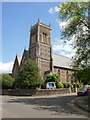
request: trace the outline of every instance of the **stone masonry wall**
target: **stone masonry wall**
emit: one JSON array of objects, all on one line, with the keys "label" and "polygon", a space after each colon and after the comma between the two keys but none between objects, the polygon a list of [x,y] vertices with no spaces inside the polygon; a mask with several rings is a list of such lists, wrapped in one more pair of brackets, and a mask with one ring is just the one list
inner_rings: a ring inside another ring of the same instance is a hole
[{"label": "stone masonry wall", "polygon": [[23,90],[25,89],[17,90],[13,90],[3,89],[2,91],[2,95],[6,95],[19,96],[39,96],[48,95],[52,95],[56,94],[54,95],[59,94],[64,94],[69,93],[69,89],[68,88],[65,88],[61,89],[49,89],[35,90],[28,90],[30,89]]}]

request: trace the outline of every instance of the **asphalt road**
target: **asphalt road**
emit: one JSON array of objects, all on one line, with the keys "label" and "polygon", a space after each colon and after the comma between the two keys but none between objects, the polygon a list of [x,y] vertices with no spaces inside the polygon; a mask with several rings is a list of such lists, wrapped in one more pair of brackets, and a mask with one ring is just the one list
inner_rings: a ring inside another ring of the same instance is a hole
[{"label": "asphalt road", "polygon": [[67,95],[58,95],[50,96],[34,97],[24,97],[8,96],[3,96],[2,99],[2,118],[86,118],[88,117],[80,113],[73,108],[69,105],[70,101],[76,98],[78,96],[74,94],[69,94]]}]

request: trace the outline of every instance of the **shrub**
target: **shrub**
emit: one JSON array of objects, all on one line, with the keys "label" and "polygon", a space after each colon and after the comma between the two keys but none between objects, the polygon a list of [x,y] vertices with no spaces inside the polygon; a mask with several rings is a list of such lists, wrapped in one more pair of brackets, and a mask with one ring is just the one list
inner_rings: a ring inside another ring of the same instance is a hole
[{"label": "shrub", "polygon": [[50,82],[55,82],[55,83],[59,82],[59,78],[58,74],[47,74],[45,78],[45,83]]},{"label": "shrub", "polygon": [[77,88],[83,87],[83,84],[81,83],[76,83]]},{"label": "shrub", "polygon": [[64,85],[62,83],[58,82],[56,84],[56,88],[64,88]]},{"label": "shrub", "polygon": [[5,89],[9,89],[13,88],[14,82],[15,82],[13,78],[8,74],[2,74],[2,79],[1,77],[2,82],[1,80],[2,84],[2,88]]},{"label": "shrub", "polygon": [[63,83],[64,87],[65,88],[69,88],[70,84],[68,83]]}]

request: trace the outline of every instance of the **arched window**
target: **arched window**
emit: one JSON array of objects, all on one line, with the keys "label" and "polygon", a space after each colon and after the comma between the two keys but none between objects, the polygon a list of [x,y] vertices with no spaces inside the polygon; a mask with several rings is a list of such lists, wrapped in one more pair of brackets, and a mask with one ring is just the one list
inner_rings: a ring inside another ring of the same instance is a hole
[{"label": "arched window", "polygon": [[60,78],[60,71],[59,68],[57,73],[59,76]]},{"label": "arched window", "polygon": [[47,33],[45,33],[45,43],[47,43]]},{"label": "arched window", "polygon": [[42,33],[40,33],[40,42],[43,42]]},{"label": "arched window", "polygon": [[49,45],[50,43],[50,36],[49,35],[47,40]]},{"label": "arched window", "polygon": [[67,70],[66,73],[66,82],[69,82],[69,74]]},{"label": "arched window", "polygon": [[46,43],[47,43],[47,33],[44,33],[43,31],[43,42]]}]

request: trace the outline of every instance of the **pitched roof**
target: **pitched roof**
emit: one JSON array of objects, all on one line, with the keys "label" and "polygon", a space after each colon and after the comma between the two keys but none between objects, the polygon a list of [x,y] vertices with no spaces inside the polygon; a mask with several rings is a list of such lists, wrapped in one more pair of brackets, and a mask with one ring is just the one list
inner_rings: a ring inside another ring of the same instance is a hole
[{"label": "pitched roof", "polygon": [[17,56],[18,61],[19,65],[20,65],[22,57],[21,56]]},{"label": "pitched roof", "polygon": [[59,55],[53,54],[52,53],[53,62],[53,66],[61,67],[66,68],[67,68],[71,69],[70,65],[71,61],[71,59],[67,57]]},{"label": "pitched roof", "polygon": [[[52,54],[53,62],[53,66],[67,68],[72,69],[70,65],[71,63],[71,59],[67,57],[55,54]],[[17,56],[18,61],[19,65],[20,65],[22,58],[22,56]]]}]

